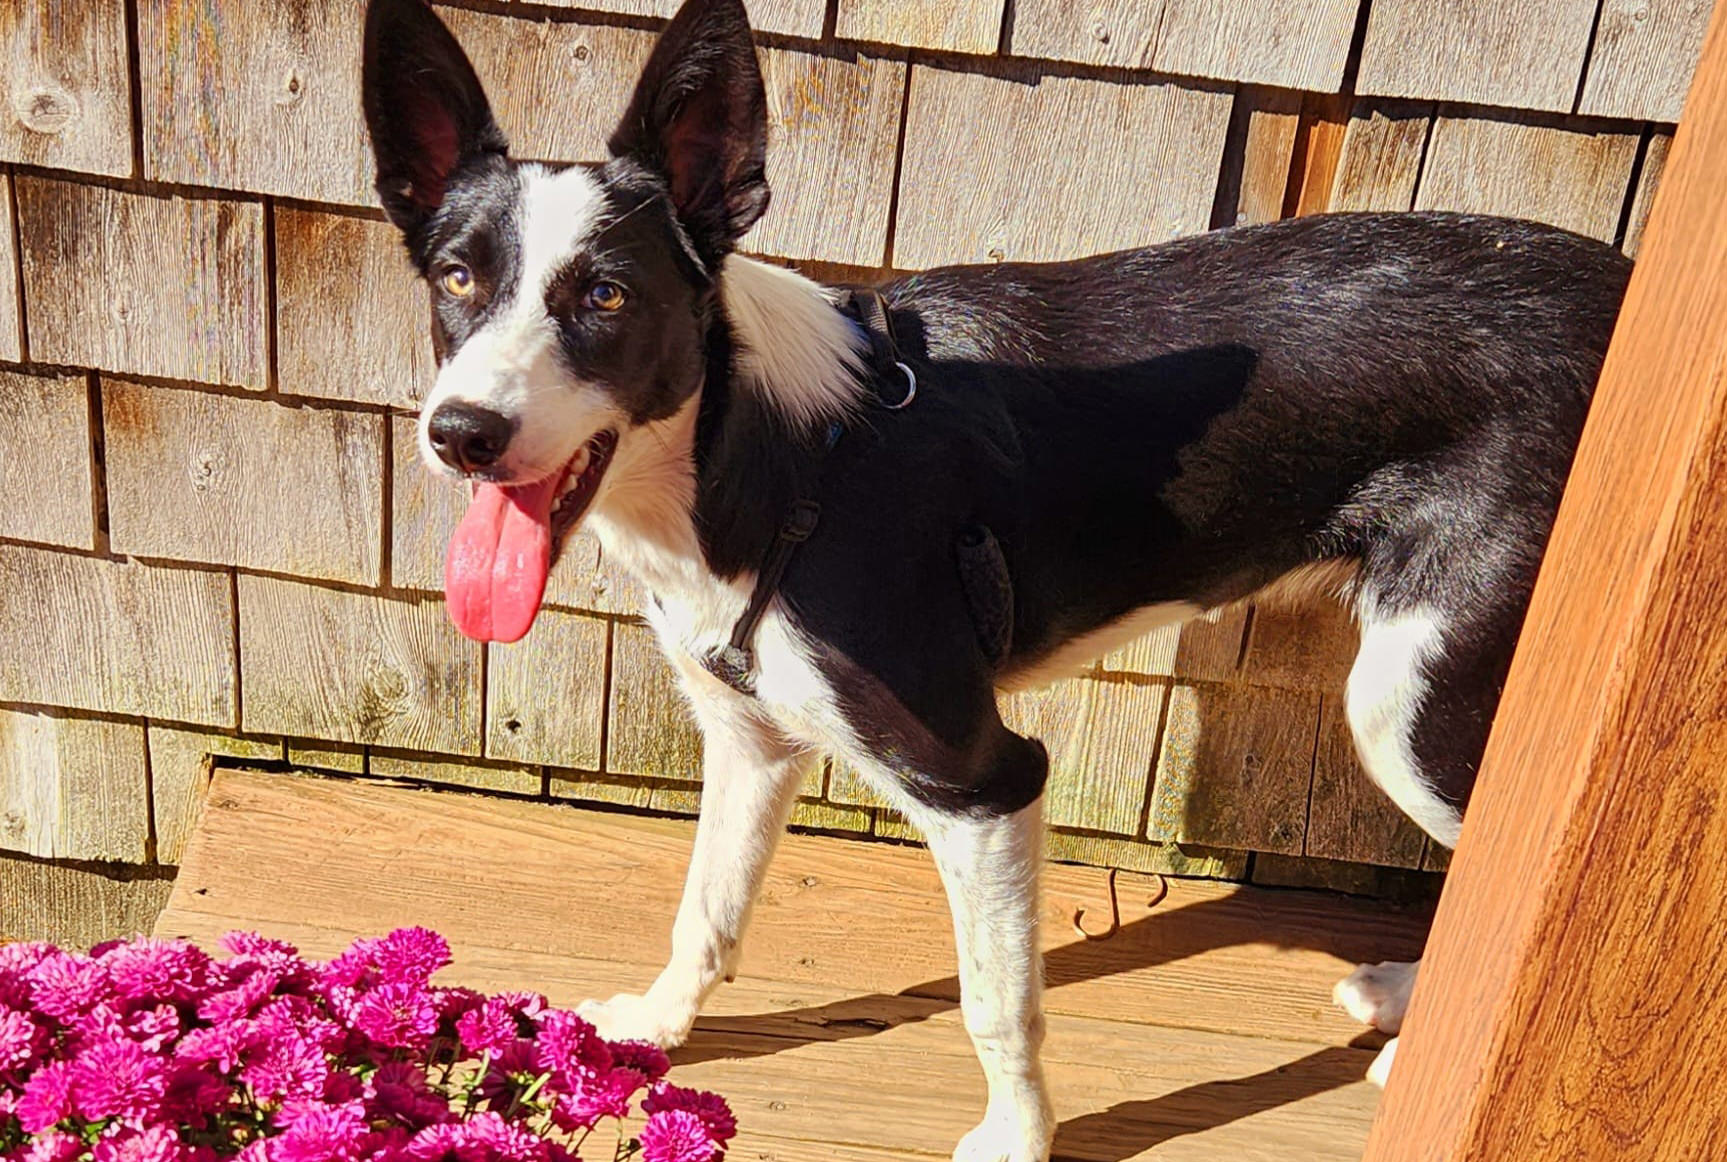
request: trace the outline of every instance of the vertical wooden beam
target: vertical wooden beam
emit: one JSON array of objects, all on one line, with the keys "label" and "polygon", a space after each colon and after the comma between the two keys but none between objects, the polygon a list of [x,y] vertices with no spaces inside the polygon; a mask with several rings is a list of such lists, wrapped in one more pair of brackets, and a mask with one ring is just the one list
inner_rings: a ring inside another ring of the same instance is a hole
[{"label": "vertical wooden beam", "polygon": [[1720,1086],[1727,1064],[1727,939],[1721,902],[1727,895],[1727,441],[1727,99],[1727,17],[1718,12],[1677,137],[1525,627],[1365,1162],[1462,1162],[1534,1159],[1693,1160],[1727,1158],[1727,1110]]}]

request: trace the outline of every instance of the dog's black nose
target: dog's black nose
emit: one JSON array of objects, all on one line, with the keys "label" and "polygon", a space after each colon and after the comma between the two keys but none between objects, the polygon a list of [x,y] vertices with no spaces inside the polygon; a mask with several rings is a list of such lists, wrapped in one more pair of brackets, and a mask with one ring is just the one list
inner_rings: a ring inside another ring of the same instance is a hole
[{"label": "dog's black nose", "polygon": [[502,456],[515,432],[516,423],[500,413],[463,402],[450,402],[439,406],[430,417],[427,429],[430,444],[445,463],[466,475],[493,464]]}]

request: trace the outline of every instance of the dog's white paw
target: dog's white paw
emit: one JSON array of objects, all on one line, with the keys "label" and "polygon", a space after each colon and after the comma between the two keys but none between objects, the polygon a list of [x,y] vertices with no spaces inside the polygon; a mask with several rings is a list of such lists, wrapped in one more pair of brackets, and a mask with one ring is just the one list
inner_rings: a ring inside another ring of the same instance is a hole
[{"label": "dog's white paw", "polygon": [[1034,1108],[1023,1112],[1007,1106],[999,1108],[991,1106],[981,1123],[963,1137],[953,1152],[953,1162],[1048,1162],[1053,1133],[1052,1118]]},{"label": "dog's white paw", "polygon": [[1333,996],[1335,1002],[1357,1020],[1393,1035],[1399,1033],[1408,1005],[1420,963],[1383,962],[1376,965],[1362,965],[1335,986]]},{"label": "dog's white paw", "polygon": [[1382,1090],[1385,1086],[1394,1062],[1399,1038],[1393,1037],[1381,1050],[1367,1071],[1367,1079]]},{"label": "dog's white paw", "polygon": [[588,1000],[578,1006],[578,1015],[592,1024],[603,1038],[614,1041],[646,1041],[667,1050],[680,1046],[687,1038],[695,1017],[694,1011],[660,1004],[653,997],[626,993],[616,995],[606,1001]]}]

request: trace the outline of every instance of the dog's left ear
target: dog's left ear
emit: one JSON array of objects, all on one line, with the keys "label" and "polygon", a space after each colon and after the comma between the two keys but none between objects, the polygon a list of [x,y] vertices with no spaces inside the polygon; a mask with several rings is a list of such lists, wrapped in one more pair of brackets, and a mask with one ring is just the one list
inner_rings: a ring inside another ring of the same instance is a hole
[{"label": "dog's left ear", "polygon": [[770,198],[765,173],[767,129],[766,95],[743,0],[687,0],[657,41],[623,119],[608,141],[612,155],[634,159],[667,179],[679,218],[704,261],[712,267],[763,214]]}]

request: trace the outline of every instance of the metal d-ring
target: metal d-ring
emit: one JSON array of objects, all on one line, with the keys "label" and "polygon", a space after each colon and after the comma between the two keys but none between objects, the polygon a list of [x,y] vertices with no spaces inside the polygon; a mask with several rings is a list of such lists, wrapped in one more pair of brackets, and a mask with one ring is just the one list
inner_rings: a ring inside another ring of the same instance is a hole
[{"label": "metal d-ring", "polygon": [[918,392],[918,382],[915,374],[909,366],[902,362],[896,361],[895,366],[905,374],[908,387],[905,395],[899,402],[883,405],[889,410],[900,410],[910,405],[916,397]]}]

